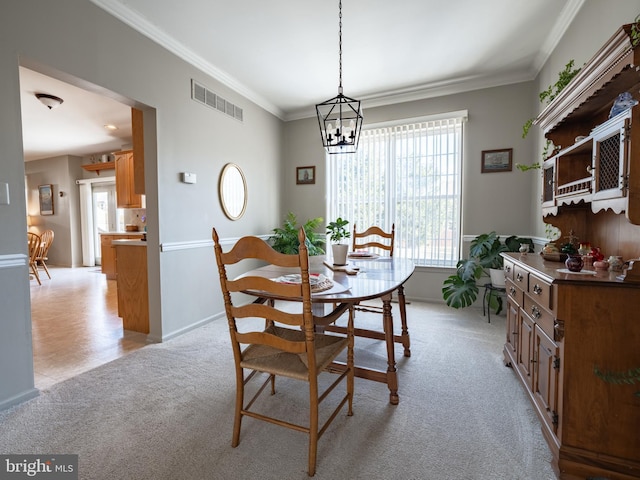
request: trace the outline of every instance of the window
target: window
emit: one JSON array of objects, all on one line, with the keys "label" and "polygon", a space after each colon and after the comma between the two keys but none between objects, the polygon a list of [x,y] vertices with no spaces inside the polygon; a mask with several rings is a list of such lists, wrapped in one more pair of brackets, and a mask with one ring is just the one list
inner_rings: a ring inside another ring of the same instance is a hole
[{"label": "window", "polygon": [[345,155],[328,155],[328,219],[340,217],[348,219],[352,228],[355,223],[360,231],[374,224],[389,232],[393,223],[396,229],[395,255],[413,260],[416,265],[425,266],[454,267],[459,259],[461,207],[462,128],[467,112],[458,112],[442,117],[400,125],[383,126],[362,130],[358,152]]}]

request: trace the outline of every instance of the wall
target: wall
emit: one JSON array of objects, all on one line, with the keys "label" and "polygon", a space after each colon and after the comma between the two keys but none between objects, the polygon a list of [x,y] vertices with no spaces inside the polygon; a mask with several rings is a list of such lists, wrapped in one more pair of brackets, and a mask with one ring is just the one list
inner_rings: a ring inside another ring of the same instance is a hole
[{"label": "wall", "polygon": [[[411,102],[374,108],[364,108],[364,128],[369,124],[463,110],[468,110],[468,120],[464,126],[465,142],[463,149],[463,208],[462,235],[476,235],[494,230],[501,234],[530,235],[532,229],[531,204],[537,201],[531,175],[522,173],[514,167],[512,172],[481,173],[481,151],[513,147],[513,163],[531,163],[535,145],[533,140],[521,138],[521,125],[534,114],[530,100],[534,93],[534,83],[528,82]],[[309,118],[285,123],[285,149],[282,180],[284,186],[281,210],[282,219],[290,208],[300,220],[320,216],[326,219],[326,164],[316,118]],[[452,273],[452,269],[434,268],[419,268],[407,284],[406,293],[410,298],[442,302],[441,290],[444,279]],[[295,185],[296,166],[316,165],[316,185]]]},{"label": "wall", "polygon": [[[26,258],[25,164],[23,160],[18,66],[22,65],[44,74],[97,93],[108,95],[127,105],[143,109],[148,240],[148,262],[151,340],[162,340],[186,331],[223,313],[211,240],[211,228],[215,226],[223,239],[268,232],[279,220],[280,161],[282,152],[282,122],[271,114],[165,50],[86,0],[5,0],[0,18],[0,88],[3,93],[3,107],[0,111],[0,181],[9,185],[11,203],[0,207],[0,312],[0,410],[34,395],[28,272]],[[249,199],[245,216],[237,222],[226,220],[218,203],[217,185],[219,173],[226,162],[238,163],[247,176]],[[237,121],[190,99],[191,78],[244,109],[244,122]],[[189,185],[179,182],[182,171],[197,173],[197,184]],[[70,232],[77,221],[70,209]],[[67,176],[81,178],[83,174],[67,170]],[[67,200],[56,196],[56,205]],[[71,250],[76,240],[69,239]],[[45,180],[58,185],[58,180]]]},{"label": "wall", "polygon": [[[81,157],[67,156],[62,156],[49,159],[32,161],[25,164],[28,212],[31,223],[29,230],[39,234],[48,229],[54,230],[54,241],[48,253],[48,264],[66,267],[76,267],[82,265],[82,255],[79,222],[79,211],[78,190],[74,179],[82,177],[80,165],[82,161]],[[38,185],[53,184],[54,215],[40,215]]]}]

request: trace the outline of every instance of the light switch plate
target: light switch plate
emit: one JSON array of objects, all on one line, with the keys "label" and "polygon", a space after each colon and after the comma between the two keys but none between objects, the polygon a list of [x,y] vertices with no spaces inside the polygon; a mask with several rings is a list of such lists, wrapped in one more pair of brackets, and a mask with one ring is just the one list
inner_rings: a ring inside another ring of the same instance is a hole
[{"label": "light switch plate", "polygon": [[0,182],[0,205],[8,205],[10,204],[9,191],[9,187],[8,183],[4,182]]},{"label": "light switch plate", "polygon": [[182,179],[183,183],[191,184],[195,184],[196,182],[196,175],[195,173],[183,172],[182,175]]}]

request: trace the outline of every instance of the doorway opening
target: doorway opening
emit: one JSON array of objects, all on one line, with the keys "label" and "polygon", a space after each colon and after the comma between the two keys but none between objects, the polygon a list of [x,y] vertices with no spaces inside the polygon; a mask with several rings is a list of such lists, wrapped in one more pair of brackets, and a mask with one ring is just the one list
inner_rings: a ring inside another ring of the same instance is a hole
[{"label": "doorway opening", "polygon": [[[62,248],[60,263],[53,262],[53,255],[49,255],[52,278],[38,286],[35,282],[31,287],[31,312],[35,387],[41,389],[118,358],[150,343],[146,334],[124,330],[118,313],[116,280],[108,280],[99,267],[99,260],[82,267],[84,253],[81,238],[82,229],[80,218],[84,215],[92,221],[90,249],[100,257],[100,231],[124,231],[126,216],[124,210],[116,207],[115,177],[108,179],[99,172],[87,172],[79,166],[94,162],[91,155],[122,150],[124,145],[131,142],[131,134],[125,138],[106,132],[101,141],[88,140],[92,133],[85,130],[88,125],[95,129],[95,122],[88,122],[86,115],[100,115],[101,97],[112,101],[117,95],[108,95],[104,89],[80,80],[71,79],[73,85],[66,83],[71,78],[47,67],[37,66],[37,70],[51,72],[58,78],[65,78],[65,82],[21,66],[19,71],[25,160],[25,187],[27,191],[29,230],[38,233],[45,229],[52,229],[56,233],[54,245]],[[38,207],[37,184],[53,184],[56,202],[55,214],[42,217]],[[46,108],[34,98],[33,91],[53,92],[66,100],[56,111],[55,125],[43,124],[51,119]],[[131,107],[118,101],[113,110],[122,112],[121,125],[131,127]],[[77,179],[97,179],[94,190],[90,181],[83,186],[89,190],[84,201],[78,191],[83,187]],[[81,142],[61,145],[69,137]],[[115,123],[107,119],[100,119],[99,125]],[[42,143],[43,138],[57,140]]]},{"label": "doorway opening", "polygon": [[101,242],[100,233],[107,232],[124,231],[125,227],[124,212],[116,207],[116,193],[115,182],[109,182],[107,183],[96,183],[92,184],[91,196],[92,200],[93,225],[92,238],[95,254],[95,265],[101,265]]}]

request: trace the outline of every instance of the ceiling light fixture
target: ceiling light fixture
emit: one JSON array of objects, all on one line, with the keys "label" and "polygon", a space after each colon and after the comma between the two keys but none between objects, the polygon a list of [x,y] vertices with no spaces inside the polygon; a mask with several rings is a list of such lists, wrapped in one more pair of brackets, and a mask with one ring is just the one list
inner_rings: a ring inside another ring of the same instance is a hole
[{"label": "ceiling light fixture", "polygon": [[63,99],[59,98],[59,97],[47,94],[39,93],[34,94],[38,100],[50,109],[56,108],[63,103]]},{"label": "ceiling light fixture", "polygon": [[118,128],[118,127],[112,124],[105,124],[104,127],[105,129],[110,130],[117,130]]},{"label": "ceiling light fixture", "polygon": [[363,120],[360,101],[343,95],[342,78],[342,0],[339,0],[339,81],[338,96],[316,105],[317,114],[323,145],[329,154],[356,153]]}]

